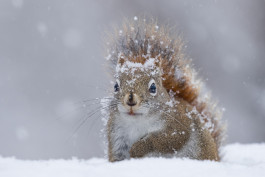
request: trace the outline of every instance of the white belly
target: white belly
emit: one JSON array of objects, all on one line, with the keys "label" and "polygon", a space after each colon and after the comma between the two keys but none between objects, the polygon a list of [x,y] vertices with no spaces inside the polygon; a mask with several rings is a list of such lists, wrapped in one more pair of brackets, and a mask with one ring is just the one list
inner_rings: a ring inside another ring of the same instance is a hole
[{"label": "white belly", "polygon": [[137,116],[136,117],[125,114],[121,114],[121,115],[116,117],[114,123],[114,130],[112,134],[113,150],[115,154],[122,153],[127,158],[129,158],[129,151],[132,145],[139,140],[144,137],[153,132],[158,131],[163,129],[164,122],[157,117],[153,117]]}]

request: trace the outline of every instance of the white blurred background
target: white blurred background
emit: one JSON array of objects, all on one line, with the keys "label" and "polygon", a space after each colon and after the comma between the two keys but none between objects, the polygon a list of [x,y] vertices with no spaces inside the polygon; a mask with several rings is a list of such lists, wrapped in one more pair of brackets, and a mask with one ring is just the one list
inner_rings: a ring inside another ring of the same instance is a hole
[{"label": "white blurred background", "polygon": [[81,102],[86,99],[108,96],[107,90],[112,90],[106,71],[102,36],[114,24],[119,25],[125,17],[131,18],[145,14],[155,17],[159,21],[176,27],[183,35],[187,42],[187,55],[192,58],[198,71],[212,92],[213,97],[219,100],[219,105],[225,108],[224,118],[228,124],[228,133],[227,142],[253,143],[265,141],[265,34],[265,0],[164,0],[133,0],[0,0],[0,156],[12,156],[28,159],[70,158],[74,156],[81,158],[104,157],[101,133],[102,125],[100,114],[90,117],[75,134],[75,129],[90,110],[95,110],[98,105],[87,107],[91,102]]}]

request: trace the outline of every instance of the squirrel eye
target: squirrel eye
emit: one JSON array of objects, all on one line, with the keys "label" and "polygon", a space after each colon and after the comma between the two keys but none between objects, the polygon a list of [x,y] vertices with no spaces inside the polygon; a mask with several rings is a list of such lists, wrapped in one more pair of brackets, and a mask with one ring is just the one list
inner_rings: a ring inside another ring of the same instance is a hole
[{"label": "squirrel eye", "polygon": [[118,92],[120,89],[119,82],[117,80],[114,86],[114,92]]},{"label": "squirrel eye", "polygon": [[150,93],[156,93],[156,87],[155,83],[152,83],[149,89]]},{"label": "squirrel eye", "polygon": [[152,79],[149,83],[149,91],[152,96],[155,96],[156,94],[156,85],[154,80]]}]

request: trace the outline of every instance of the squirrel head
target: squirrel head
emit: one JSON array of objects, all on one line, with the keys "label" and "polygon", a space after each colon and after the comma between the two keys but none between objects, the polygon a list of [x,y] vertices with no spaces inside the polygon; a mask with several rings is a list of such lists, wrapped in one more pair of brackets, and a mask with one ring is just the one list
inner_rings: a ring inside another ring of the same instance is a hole
[{"label": "squirrel head", "polygon": [[[200,92],[200,80],[196,78],[196,73],[192,68],[188,60],[183,53],[183,42],[181,36],[175,36],[171,35],[170,28],[165,25],[159,26],[156,21],[152,20],[151,21],[139,18],[133,21],[129,21],[124,23],[121,29],[117,29],[114,34],[109,34],[107,45],[107,53],[106,58],[110,63],[112,74],[116,76],[117,81],[116,86],[120,87],[121,91],[117,92],[115,97],[123,103],[127,100],[122,100],[123,96],[125,99],[134,98],[139,100],[134,108],[140,108],[140,103],[144,102],[147,98],[151,98],[149,100],[167,95],[174,95],[175,98],[182,99],[193,105],[196,105],[196,101]],[[150,95],[148,85],[152,78],[155,82],[157,94],[154,96]],[[145,67],[150,65],[152,59],[153,61],[153,68]],[[138,73],[138,78],[131,73]],[[156,69],[159,72],[155,73]],[[139,92],[146,92],[144,94]]]},{"label": "squirrel head", "polygon": [[116,82],[114,86],[114,95],[116,99],[120,101],[119,110],[120,112],[125,113],[131,115],[141,115],[150,113],[151,109],[154,109],[154,105],[158,105],[163,100],[169,99],[168,93],[164,88],[162,84],[160,66],[159,60],[155,58],[144,59],[138,60],[142,62],[137,62],[137,57],[133,60],[131,59],[126,61],[122,56],[118,62],[116,69]]}]

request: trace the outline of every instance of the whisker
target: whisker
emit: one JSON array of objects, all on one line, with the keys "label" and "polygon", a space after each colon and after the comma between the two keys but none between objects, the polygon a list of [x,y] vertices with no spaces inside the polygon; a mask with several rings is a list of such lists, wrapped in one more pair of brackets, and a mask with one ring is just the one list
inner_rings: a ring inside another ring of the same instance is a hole
[{"label": "whisker", "polygon": [[86,99],[81,102],[85,102],[96,101],[100,101],[105,99],[109,100],[113,99],[114,100],[118,100],[114,97],[105,97],[101,98],[87,99]]},{"label": "whisker", "polygon": [[107,103],[111,101],[120,101],[113,97],[104,97],[102,98],[96,98],[88,99],[76,102],[73,103],[76,105],[82,105],[80,106],[86,108],[94,105],[103,103]]},{"label": "whisker", "polygon": [[69,141],[72,137],[73,139],[73,137],[81,127],[85,124],[88,119],[97,113],[98,113],[102,110],[114,107],[115,106],[119,104],[112,104],[104,107],[101,106],[99,107],[95,110],[90,112],[85,119],[82,120],[74,130],[72,134],[68,139],[67,141]]},{"label": "whisker", "polygon": [[77,106],[70,110],[64,111],[61,115],[55,116],[55,118],[57,121],[61,121],[62,120],[67,116],[72,116],[68,114],[72,114],[74,112],[79,111],[83,109],[83,106],[81,105],[78,106]]},{"label": "whisker", "polygon": [[108,100],[104,100],[103,102],[102,100],[99,102],[85,103],[83,103],[83,107],[86,108],[87,107],[91,107],[91,106],[99,104],[99,105],[103,103],[107,103],[112,102],[117,103],[120,101],[116,100],[118,101],[114,100],[112,101]]},{"label": "whisker", "polygon": [[[89,103],[78,104],[80,105],[75,106],[73,110],[68,110],[61,115],[55,118],[58,120],[61,120],[68,115],[69,117],[69,114],[74,113],[72,112],[80,111],[87,108],[98,105],[101,105],[101,103],[108,103],[109,101],[110,100],[104,101],[100,100],[100,102],[94,102],[87,104]],[[114,103],[118,103],[118,101],[114,101],[116,100],[112,101]]]},{"label": "whisker", "polygon": [[82,102],[96,101],[101,101],[103,99],[113,99],[113,97],[104,97],[102,98],[95,98],[82,100]]},{"label": "whisker", "polygon": [[[93,120],[90,125],[88,129],[88,133],[89,135],[92,130],[92,128],[93,128],[96,121],[100,119],[93,119]],[[99,112],[103,110],[108,108],[112,108],[118,105],[118,103],[116,104],[109,105],[109,106],[102,109],[97,112]]]}]

